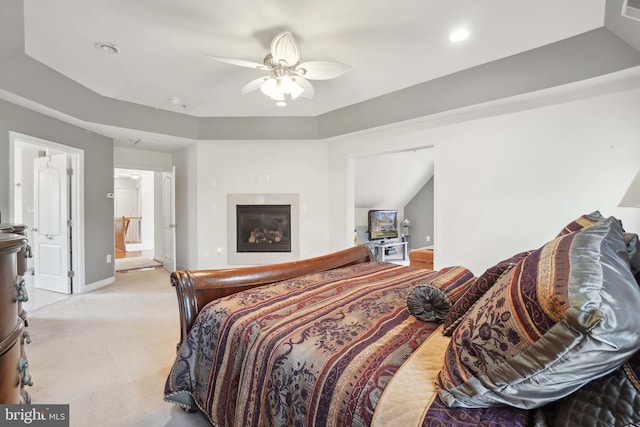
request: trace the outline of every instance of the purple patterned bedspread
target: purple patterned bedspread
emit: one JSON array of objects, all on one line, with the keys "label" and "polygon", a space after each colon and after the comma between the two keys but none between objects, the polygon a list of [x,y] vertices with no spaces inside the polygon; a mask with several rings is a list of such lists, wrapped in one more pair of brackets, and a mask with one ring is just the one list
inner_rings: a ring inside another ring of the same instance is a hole
[{"label": "purple patterned bedspread", "polygon": [[[409,290],[436,277],[438,272],[384,263],[367,263],[296,278],[256,288],[214,301],[200,313],[177,357],[165,386],[165,400],[202,411],[215,426],[368,426],[382,391],[393,375],[414,350],[437,328],[438,324],[421,322],[409,314],[404,301]],[[450,409],[432,405],[435,424],[425,421],[425,425],[456,425],[447,421]],[[469,421],[463,410],[456,410],[461,419]],[[505,420],[514,419],[519,413],[507,413]],[[524,425],[514,421],[506,424],[494,423],[486,425]]]}]

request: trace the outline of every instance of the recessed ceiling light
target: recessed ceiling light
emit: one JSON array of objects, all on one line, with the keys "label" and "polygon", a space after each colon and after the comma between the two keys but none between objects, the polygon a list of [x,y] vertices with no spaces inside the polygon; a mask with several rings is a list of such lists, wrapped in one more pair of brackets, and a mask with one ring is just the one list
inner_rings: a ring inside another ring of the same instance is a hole
[{"label": "recessed ceiling light", "polygon": [[275,103],[277,106],[282,107],[286,106],[288,104],[284,101],[279,101]]},{"label": "recessed ceiling light", "polygon": [[460,42],[466,40],[469,36],[470,35],[469,31],[463,28],[460,28],[455,30],[451,33],[449,38],[451,42]]},{"label": "recessed ceiling light", "polygon": [[112,54],[117,54],[119,53],[119,49],[115,45],[110,43],[99,42],[94,45],[98,50],[102,52]]}]

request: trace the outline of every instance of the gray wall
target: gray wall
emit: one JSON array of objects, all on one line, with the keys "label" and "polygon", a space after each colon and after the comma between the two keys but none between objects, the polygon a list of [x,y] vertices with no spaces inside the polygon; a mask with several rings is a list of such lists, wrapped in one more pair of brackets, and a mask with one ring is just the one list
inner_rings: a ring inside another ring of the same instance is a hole
[{"label": "gray wall", "polygon": [[[434,244],[434,179],[433,176],[404,208],[404,217],[409,219],[412,224],[410,229],[411,241],[411,248],[414,249],[426,246],[430,246]],[[426,243],[426,236],[431,236],[431,242]]]},{"label": "gray wall", "polygon": [[85,256],[85,276],[86,284],[91,284],[114,276],[114,263],[106,264],[106,254],[114,254],[113,219],[113,199],[107,199],[106,194],[113,191],[113,140],[4,101],[0,100],[0,208],[3,220],[8,220],[9,206],[9,132],[12,131],[72,147],[84,150]]}]

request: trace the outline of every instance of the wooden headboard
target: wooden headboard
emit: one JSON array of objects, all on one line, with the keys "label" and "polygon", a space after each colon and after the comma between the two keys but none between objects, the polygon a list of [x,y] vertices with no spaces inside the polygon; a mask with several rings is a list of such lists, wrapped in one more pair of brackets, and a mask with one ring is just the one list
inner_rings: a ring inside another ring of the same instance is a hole
[{"label": "wooden headboard", "polygon": [[373,255],[366,245],[360,245],[348,249],[322,256],[299,261],[270,265],[230,269],[208,270],[189,270],[177,271],[171,274],[171,285],[175,287],[179,304],[181,335],[178,347],[184,342],[198,314],[203,307],[213,300],[251,288],[276,282],[312,273],[324,271],[350,265],[374,261]]}]

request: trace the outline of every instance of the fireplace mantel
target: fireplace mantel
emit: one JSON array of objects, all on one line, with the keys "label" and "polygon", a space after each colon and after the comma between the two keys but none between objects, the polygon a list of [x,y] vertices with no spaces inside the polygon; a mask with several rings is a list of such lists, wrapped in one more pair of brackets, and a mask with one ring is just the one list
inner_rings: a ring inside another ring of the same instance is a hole
[{"label": "fireplace mantel", "polygon": [[[227,261],[229,265],[262,265],[299,260],[299,238],[300,234],[299,225],[299,194],[283,193],[271,193],[269,194],[227,194],[227,249],[228,259]],[[238,205],[290,205],[290,252],[238,252],[237,229],[237,216],[236,214]]]}]

